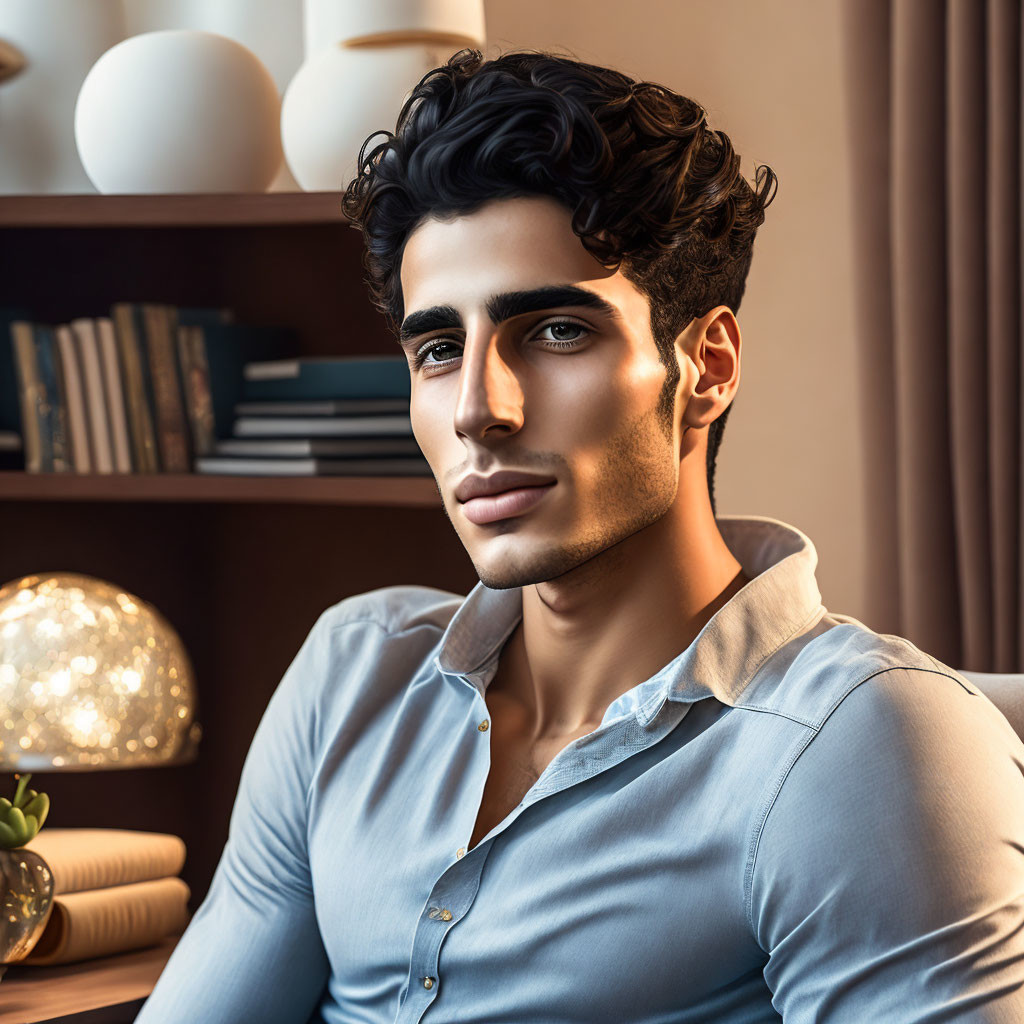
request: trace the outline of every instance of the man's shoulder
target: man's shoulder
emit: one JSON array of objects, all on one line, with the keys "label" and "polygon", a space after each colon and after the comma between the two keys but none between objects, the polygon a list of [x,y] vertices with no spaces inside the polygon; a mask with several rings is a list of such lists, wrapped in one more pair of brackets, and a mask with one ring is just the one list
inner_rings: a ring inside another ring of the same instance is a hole
[{"label": "man's shoulder", "polygon": [[426,586],[396,584],[347,597],[324,609],[307,638],[308,657],[299,659],[308,682],[303,683],[303,702],[317,708],[317,713],[329,729],[338,727],[339,716],[351,715],[358,706],[380,708],[400,695],[404,688],[428,666],[447,626],[465,598],[460,595]]},{"label": "man's shoulder", "polygon": [[817,733],[856,690],[867,687],[855,703],[863,705],[883,704],[893,700],[914,702],[916,693],[948,688],[972,694],[979,693],[971,682],[903,637],[878,633],[856,620],[841,616],[826,616],[821,624],[805,636],[794,638],[777,653],[778,670],[772,671],[770,662],[766,664],[763,679],[749,689],[741,703],[756,710],[771,712],[803,724],[810,733]]},{"label": "man's shoulder", "polygon": [[444,631],[457,610],[465,600],[465,596],[437,588],[420,585],[390,585],[347,597],[330,606],[322,612],[316,624],[316,628],[328,631],[361,624],[371,628],[375,626],[389,634],[397,634],[415,630],[437,633]]},{"label": "man's shoulder", "polygon": [[1003,717],[972,682],[902,637],[874,633],[859,624],[844,624],[830,631],[831,643],[813,651],[828,633],[800,652],[809,656],[805,672],[793,674],[787,698],[778,700],[803,727],[788,731],[759,795],[751,857],[763,866],[765,857],[763,835],[772,837],[768,850],[769,876],[778,868],[777,856],[817,855],[838,863],[844,850],[871,832],[908,843],[928,831],[922,823],[930,813],[940,816],[954,776],[963,792],[999,783],[1012,793],[1019,792],[1019,741]]}]

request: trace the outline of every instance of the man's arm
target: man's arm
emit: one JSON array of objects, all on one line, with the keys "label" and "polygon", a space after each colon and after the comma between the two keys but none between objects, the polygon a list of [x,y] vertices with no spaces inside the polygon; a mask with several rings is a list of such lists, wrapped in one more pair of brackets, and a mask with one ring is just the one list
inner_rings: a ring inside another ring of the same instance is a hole
[{"label": "man's arm", "polygon": [[316,921],[306,841],[307,795],[318,747],[316,719],[317,696],[328,666],[330,628],[323,614],[311,631],[270,699],[247,754],[229,824],[229,835],[206,898],[195,913],[136,1020],[136,1024],[182,1024],[188,1022],[267,1024],[306,1024],[318,1002],[329,975],[329,966]]},{"label": "man's arm", "polygon": [[840,703],[790,768],[769,806],[757,840],[751,879],[751,927],[770,959],[763,973],[786,1024],[843,1024],[874,1021],[895,1024],[1014,1024],[1024,1021],[1024,746],[986,698],[971,693],[952,677],[922,669],[889,669],[860,684]]}]

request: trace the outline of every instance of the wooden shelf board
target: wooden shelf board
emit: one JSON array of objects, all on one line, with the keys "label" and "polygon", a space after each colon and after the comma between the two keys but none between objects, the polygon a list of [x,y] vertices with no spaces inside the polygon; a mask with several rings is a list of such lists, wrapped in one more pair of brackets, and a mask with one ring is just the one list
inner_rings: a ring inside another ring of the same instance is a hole
[{"label": "wooden shelf board", "polygon": [[88,474],[0,471],[0,500],[67,501],[259,502],[268,503],[314,503],[352,505],[440,507],[441,503],[433,477],[281,477],[161,473],[153,474]]},{"label": "wooden shelf board", "polygon": [[341,191],[333,192],[296,192],[193,194],[131,194],[127,195],[75,194],[0,195],[0,227],[154,227],[298,224],[349,224],[341,209]]},{"label": "wooden shelf board", "polygon": [[10,965],[0,986],[3,997],[0,1012],[0,1024],[23,1024],[120,1004],[149,996],[181,936],[183,931],[167,937],[156,945],[142,949],[64,965],[38,966]]}]

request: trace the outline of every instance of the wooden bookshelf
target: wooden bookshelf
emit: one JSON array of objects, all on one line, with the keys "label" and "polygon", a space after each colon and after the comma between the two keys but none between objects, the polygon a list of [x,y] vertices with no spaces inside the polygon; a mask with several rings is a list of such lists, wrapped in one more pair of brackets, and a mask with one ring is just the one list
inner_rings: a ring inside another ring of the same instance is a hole
[{"label": "wooden bookshelf", "polygon": [[159,195],[110,195],[88,194],[0,196],[0,227],[121,227],[264,225],[348,223],[341,210],[342,192],[306,193],[177,194]]},{"label": "wooden bookshelf", "polygon": [[[443,509],[433,479],[365,477],[295,478],[184,474],[94,475],[0,472],[0,584],[39,572],[76,571],[111,581],[158,607],[182,637],[196,671],[202,740],[197,761],[185,766],[94,772],[33,772],[33,787],[51,794],[50,824],[60,827],[124,828],[174,833],[186,843],[185,880],[191,889],[190,912],[202,904],[223,848],[243,760],[270,697],[321,611],[347,597],[389,585],[423,585],[465,595],[479,578]],[[254,195],[78,196],[0,196],[0,304],[27,307],[37,321],[59,324],[80,316],[106,316],[115,301],[230,307],[239,323],[288,326],[296,331],[301,355],[395,355],[400,350],[365,288],[362,239],[340,213],[340,193],[271,193]],[[13,792],[13,772],[0,772],[0,795]]]},{"label": "wooden bookshelf", "polygon": [[199,474],[109,474],[31,473],[9,471],[0,473],[0,500],[157,502],[202,502],[323,503],[335,505],[372,505],[441,507],[440,497],[432,477],[281,477]]}]

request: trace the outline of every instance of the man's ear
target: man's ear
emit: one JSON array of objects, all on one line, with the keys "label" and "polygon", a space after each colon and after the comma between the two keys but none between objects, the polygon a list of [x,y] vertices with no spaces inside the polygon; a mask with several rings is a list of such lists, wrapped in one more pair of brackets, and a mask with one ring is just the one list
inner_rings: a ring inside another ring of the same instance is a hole
[{"label": "man's ear", "polygon": [[676,340],[681,359],[689,360],[692,365],[689,377],[684,371],[681,375],[681,381],[693,379],[694,367],[698,378],[688,395],[684,395],[683,428],[703,429],[716,420],[731,402],[739,384],[741,333],[736,317],[728,306],[719,305],[699,319],[693,320]]}]

